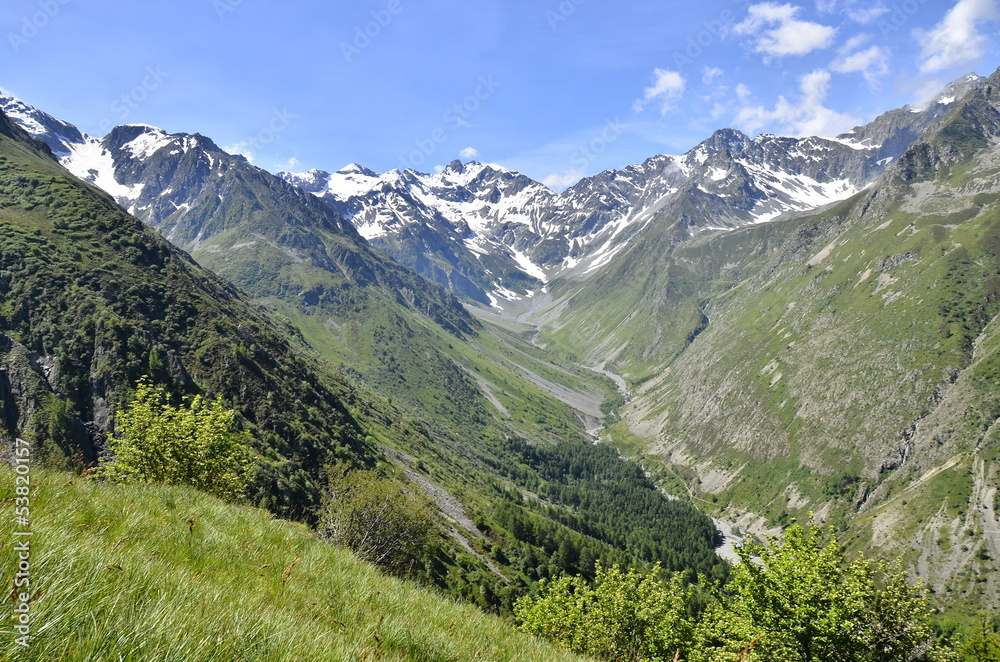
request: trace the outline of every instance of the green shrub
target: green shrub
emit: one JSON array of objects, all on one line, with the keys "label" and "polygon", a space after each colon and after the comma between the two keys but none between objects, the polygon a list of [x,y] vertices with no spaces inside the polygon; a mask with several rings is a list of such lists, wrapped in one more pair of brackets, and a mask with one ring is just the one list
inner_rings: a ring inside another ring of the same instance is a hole
[{"label": "green shrub", "polygon": [[930,610],[921,587],[909,585],[906,574],[896,565],[861,557],[849,562],[831,531],[792,525],[768,546],[749,544],[737,549],[741,562],[733,568],[732,580],[698,625],[699,651],[692,659],[707,662],[805,662],[825,660],[852,661],[943,661],[956,659],[953,652],[935,646],[929,620]]},{"label": "green shrub", "polygon": [[210,402],[199,396],[192,398],[186,406],[177,407],[169,403],[167,391],[152,385],[144,378],[138,382],[135,396],[127,410],[116,415],[120,437],[109,440],[109,448],[114,457],[100,467],[99,474],[119,483],[159,483],[192,486],[223,499],[238,500],[245,495],[251,472],[251,453],[244,434],[235,430],[234,411],[225,409],[219,400]]},{"label": "green shrub", "polygon": [[422,560],[431,543],[431,537],[435,527],[432,507],[425,497],[405,490],[400,484],[380,478],[377,472],[362,470],[345,471],[342,466],[328,470],[328,485],[322,497],[319,515],[318,530],[321,535],[336,544],[350,549],[361,559],[400,574],[408,572],[412,565]]},{"label": "green shrub", "polygon": [[623,661],[672,660],[690,647],[692,624],[687,612],[692,596],[693,587],[685,583],[682,573],[675,573],[667,584],[659,579],[660,571],[658,564],[648,576],[632,569],[625,573],[617,566],[606,568],[598,565],[595,583],[591,584],[581,577],[565,577],[549,582],[541,581],[539,595],[522,597],[515,605],[514,610],[522,630],[559,643],[577,653],[586,653],[605,660]]},{"label": "green shrub", "polygon": [[[849,562],[831,530],[807,529],[795,523],[769,545],[749,544],[737,549],[741,562],[733,568],[731,581],[722,589],[702,581],[700,588],[686,584],[682,573],[674,574],[668,583],[660,580],[658,567],[649,575],[599,567],[594,584],[578,576],[540,583],[539,595],[521,598],[513,608],[521,629],[559,643],[572,650],[607,660],[645,662],[687,661],[696,662],[911,662],[943,662],[959,660],[954,651],[937,645],[929,620],[930,611],[921,588],[908,583],[906,573],[891,564],[862,557]],[[991,650],[988,632],[969,640],[976,653]]]}]

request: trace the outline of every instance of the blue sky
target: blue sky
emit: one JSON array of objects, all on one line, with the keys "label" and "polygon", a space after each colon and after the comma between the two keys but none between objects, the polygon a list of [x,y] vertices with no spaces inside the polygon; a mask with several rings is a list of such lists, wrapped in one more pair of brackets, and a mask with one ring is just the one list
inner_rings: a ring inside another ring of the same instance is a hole
[{"label": "blue sky", "polygon": [[659,153],[683,153],[721,127],[736,127],[750,134],[833,135],[906,103],[916,103],[967,71],[990,75],[1000,64],[1000,0],[839,0],[652,2],[641,0],[355,0],[351,2],[236,0],[174,0],[162,3],[91,0],[5,0],[0,9],[0,88],[98,137],[118,123],[148,123],[173,132],[201,133],[269,170],[337,169],[353,161],[379,171],[408,166],[428,173],[455,158],[498,163],[560,188],[582,176],[635,163]]}]

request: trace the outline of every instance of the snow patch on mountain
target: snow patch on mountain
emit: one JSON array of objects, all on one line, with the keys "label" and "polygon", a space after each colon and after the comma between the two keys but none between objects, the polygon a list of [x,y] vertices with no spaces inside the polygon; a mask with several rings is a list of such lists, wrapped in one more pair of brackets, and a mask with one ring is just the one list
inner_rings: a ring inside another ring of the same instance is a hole
[{"label": "snow patch on mountain", "polygon": [[512,254],[515,260],[524,272],[540,280],[544,283],[548,283],[548,278],[545,272],[539,266],[534,263],[523,253],[515,249],[512,249]]},{"label": "snow patch on mountain", "polygon": [[[145,159],[150,157],[164,147],[174,142],[174,138],[161,129],[147,125],[127,125],[143,127],[144,131],[133,140],[125,144],[124,148],[128,150],[134,159]],[[185,154],[188,149],[184,149]]]},{"label": "snow patch on mountain", "polygon": [[589,264],[583,273],[589,274],[605,266],[610,263],[612,259],[626,247],[627,243],[623,243],[616,245],[606,244],[597,252],[591,256]]},{"label": "snow patch on mountain", "polygon": [[842,134],[834,138],[827,139],[846,146],[858,151],[865,150],[878,149],[882,145],[867,145],[847,137],[848,134]]},{"label": "snow patch on mountain", "polygon": [[800,210],[816,209],[831,203],[841,201],[857,193],[859,189],[846,179],[839,179],[826,182],[821,182],[804,174],[796,174],[779,171],[760,172],[760,179],[768,185],[775,193],[785,195],[789,201],[788,205],[791,209]]},{"label": "snow patch on mountain", "polygon": [[144,185],[140,183],[133,186],[127,186],[119,183],[115,178],[115,165],[111,154],[98,139],[87,136],[85,142],[73,146],[72,150],[61,159],[62,164],[75,175],[81,179],[95,185],[109,194],[120,204],[127,208],[141,195]]},{"label": "snow patch on mountain", "polygon": [[327,183],[324,192],[341,201],[346,201],[353,197],[364,195],[378,186],[382,178],[364,169],[350,169],[346,168],[332,174],[327,174]]}]

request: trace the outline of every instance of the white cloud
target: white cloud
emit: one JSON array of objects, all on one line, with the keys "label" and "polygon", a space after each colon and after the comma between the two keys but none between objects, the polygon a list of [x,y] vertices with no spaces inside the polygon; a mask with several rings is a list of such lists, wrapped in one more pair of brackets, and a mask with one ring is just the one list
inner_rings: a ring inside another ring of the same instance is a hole
[{"label": "white cloud", "polygon": [[850,8],[846,10],[848,17],[855,22],[865,25],[870,24],[881,16],[889,12],[889,8],[879,4],[875,6],[856,9],[858,8]]},{"label": "white cloud", "polygon": [[797,136],[820,136],[831,137],[843,132],[860,123],[857,118],[847,114],[839,113],[823,105],[829,92],[830,73],[821,68],[803,76],[800,80],[801,98],[797,104],[791,103],[783,96],[779,97],[774,109],[766,109],[762,106],[745,106],[740,109],[735,121],[738,127],[749,133],[753,133],[765,127],[783,134]]},{"label": "white cloud", "polygon": [[889,50],[880,46],[874,45],[864,50],[860,49],[870,39],[870,35],[859,35],[849,40],[838,51],[839,56],[829,67],[834,71],[840,73],[851,73],[860,72],[870,84],[874,84],[878,78],[887,74],[889,70],[888,63],[891,54]]},{"label": "white cloud", "polygon": [[468,160],[476,158],[479,155],[478,150],[471,146],[463,149],[459,152],[459,156],[464,159]]},{"label": "white cloud", "polygon": [[642,98],[636,100],[633,104],[633,110],[638,113],[643,111],[648,104],[655,101],[659,102],[662,114],[665,114],[672,109],[674,101],[682,96],[686,85],[685,80],[679,72],[655,68],[653,74],[654,81],[653,85],[645,89]]},{"label": "white cloud", "polygon": [[556,173],[552,173],[542,179],[542,184],[558,192],[565,189],[581,180],[586,175],[582,171],[576,170],[569,170]]},{"label": "white cloud", "polygon": [[751,89],[742,83],[739,83],[736,88],[736,93],[741,103],[745,102],[751,94]]},{"label": "white cloud", "polygon": [[241,141],[231,145],[223,147],[223,151],[233,155],[241,155],[245,157],[249,163],[253,163],[255,156],[253,152],[249,148],[251,144],[247,141]]},{"label": "white cloud", "polygon": [[298,159],[292,156],[286,163],[282,164],[276,164],[274,167],[274,172],[294,172],[296,168],[300,163]]},{"label": "white cloud", "polygon": [[858,34],[847,41],[838,49],[838,53],[842,55],[858,49],[863,46],[871,40],[871,34]]},{"label": "white cloud", "polygon": [[959,0],[938,24],[929,30],[915,29],[912,33],[922,47],[920,70],[925,73],[940,71],[968,63],[982,56],[985,48],[993,41],[993,35],[984,35],[980,30],[982,24],[997,20],[998,16],[996,0]]},{"label": "white cloud", "polygon": [[718,67],[712,67],[710,68],[706,66],[703,71],[702,82],[706,84],[710,84],[713,80],[724,73],[722,69]]},{"label": "white cloud", "polygon": [[788,4],[781,5],[771,2],[766,2],[749,6],[747,18],[733,28],[734,33],[753,37],[755,50],[768,56],[779,57],[787,55],[803,55],[818,49],[826,48],[833,44],[836,28],[808,21],[803,21],[796,18],[802,8]]},{"label": "white cloud", "polygon": [[829,14],[838,10],[852,21],[862,24],[868,24],[890,11],[881,1],[873,4],[868,0],[864,0],[867,6],[857,8],[858,0],[817,0],[816,5],[819,12]]}]

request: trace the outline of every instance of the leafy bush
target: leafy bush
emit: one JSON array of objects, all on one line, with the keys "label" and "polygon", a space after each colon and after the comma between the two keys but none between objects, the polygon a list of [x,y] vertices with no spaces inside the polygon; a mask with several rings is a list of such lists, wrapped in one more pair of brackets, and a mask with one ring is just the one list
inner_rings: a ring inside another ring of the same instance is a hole
[{"label": "leafy bush", "polygon": [[[521,598],[514,607],[521,629],[557,642],[573,650],[608,660],[722,662],[837,662],[910,661],[944,662],[958,659],[953,651],[937,646],[928,620],[930,613],[921,586],[910,586],[905,573],[889,563],[862,558],[849,562],[831,533],[794,524],[768,546],[750,543],[738,549],[741,563],[733,567],[732,580],[722,589],[708,585],[703,578],[701,588],[686,584],[682,572],[665,582],[660,579],[658,566],[651,575],[599,568],[593,585],[580,577],[568,577],[542,584],[538,595]],[[988,650],[987,636],[975,638],[975,651]],[[700,613],[695,608],[707,593],[711,600]]]},{"label": "leafy bush", "polygon": [[116,482],[127,483],[187,484],[224,499],[237,500],[244,496],[251,474],[250,449],[243,434],[234,430],[234,411],[225,409],[219,400],[209,402],[200,396],[193,397],[187,406],[177,407],[169,403],[167,392],[143,379],[138,383],[135,395],[127,411],[118,414],[117,421],[120,437],[108,441],[113,458],[101,466],[99,473]]},{"label": "leafy bush", "polygon": [[397,573],[407,572],[411,565],[421,560],[430,545],[434,524],[431,505],[426,499],[389,480],[380,479],[377,472],[364,470],[347,471],[341,465],[328,471],[329,482],[321,501],[318,526],[320,534],[334,543],[349,548],[361,559]]},{"label": "leafy bush", "polygon": [[626,574],[617,565],[609,569],[598,565],[595,583],[591,584],[580,577],[564,577],[551,582],[541,581],[538,596],[525,596],[515,604],[514,611],[522,630],[558,642],[575,652],[589,654],[605,660],[625,661],[674,660],[678,652],[689,647],[692,625],[686,612],[694,589],[683,580],[683,573],[675,573],[668,583],[661,582],[658,564],[648,576],[631,569]]},{"label": "leafy bush", "polygon": [[735,660],[779,662],[824,660],[867,661],[954,660],[953,653],[933,646],[933,633],[928,620],[930,612],[921,586],[910,586],[906,574],[895,565],[862,557],[849,563],[832,532],[793,524],[784,533],[783,539],[772,539],[770,546],[747,544],[737,550],[741,563],[733,567],[732,580],[699,624],[699,652],[692,659],[716,662]]}]

